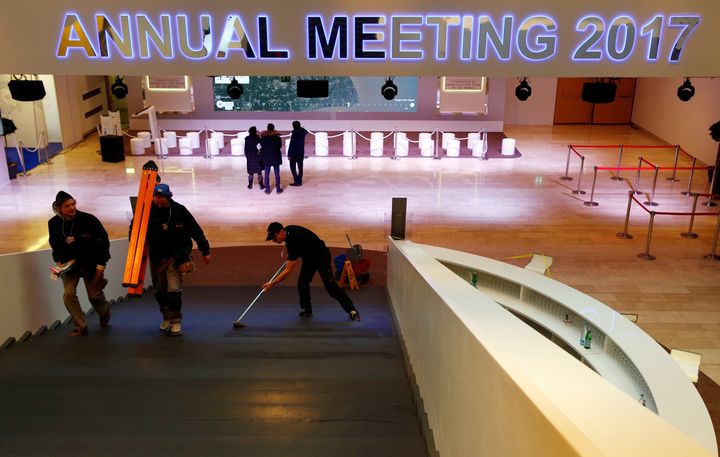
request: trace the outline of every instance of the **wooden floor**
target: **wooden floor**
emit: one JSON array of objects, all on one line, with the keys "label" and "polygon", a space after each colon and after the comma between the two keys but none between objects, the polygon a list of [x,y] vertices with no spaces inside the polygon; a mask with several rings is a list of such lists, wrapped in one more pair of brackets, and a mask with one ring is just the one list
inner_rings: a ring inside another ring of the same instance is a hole
[{"label": "wooden floor", "polygon": [[[583,205],[589,198],[594,166],[617,166],[617,150],[580,150],[587,155],[581,186],[587,195],[572,194],[578,185],[576,160],[571,163],[572,182],[558,179],[565,171],[568,144],[609,144],[660,145],[659,140],[628,126],[508,126],[504,134],[515,139],[522,158],[481,160],[469,158],[409,158],[397,160],[364,157],[354,160],[338,157],[311,157],[306,160],[303,187],[287,187],[284,193],[266,195],[256,186],[248,190],[244,157],[174,157],[160,161],[162,180],[170,185],[177,201],[187,206],[199,221],[213,246],[264,245],[265,229],[269,221],[309,226],[333,246],[346,246],[345,234],[368,249],[384,250],[389,232],[391,197],[408,197],[408,238],[499,259],[536,252],[554,257],[551,276],[596,298],[619,311],[639,314],[638,324],[663,345],[699,352],[703,355],[702,370],[717,382],[720,377],[720,262],[704,259],[711,249],[717,216],[696,217],[694,229],[701,237],[691,240],[678,236],[688,228],[688,217],[656,215],[650,253],[658,257],[654,262],[637,258],[646,249],[648,214],[634,205],[629,225],[633,240],[621,240],[615,235],[623,229],[630,187],[636,179],[625,170],[626,181],[610,181],[610,171],[600,171],[593,200],[600,204],[596,208]],[[139,171],[147,157],[128,157],[125,163],[101,163],[97,138],[91,137],[81,144],[0,189],[1,253],[48,248],[46,220],[52,215],[50,205],[57,191],[63,189],[77,198],[79,208],[99,216],[113,238],[125,237],[130,216],[129,196],[137,193]],[[654,211],[688,211],[692,200],[679,194],[688,187],[688,172],[677,172],[681,182],[673,183],[665,179],[670,172],[661,172],[653,199],[661,204]],[[623,166],[636,166],[640,155],[666,167],[673,164],[673,148],[644,150],[625,148]],[[696,173],[693,191],[708,192],[707,173]],[[652,172],[642,173],[639,189],[650,191]],[[282,171],[284,188],[290,175],[285,163]],[[526,258],[507,260],[521,266]],[[699,206],[702,211],[718,210]]]}]

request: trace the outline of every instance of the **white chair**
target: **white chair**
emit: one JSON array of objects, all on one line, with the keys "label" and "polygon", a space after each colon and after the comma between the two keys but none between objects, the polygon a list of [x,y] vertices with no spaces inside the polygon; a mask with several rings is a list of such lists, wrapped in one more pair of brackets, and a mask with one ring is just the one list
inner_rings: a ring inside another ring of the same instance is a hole
[{"label": "white chair", "polygon": [[405,132],[397,132],[395,138],[395,155],[398,157],[404,157],[408,155],[409,147],[409,141]]},{"label": "white chair", "polygon": [[516,140],[512,138],[503,138],[502,141],[501,151],[501,155],[506,156],[511,156],[515,154],[515,150]]},{"label": "white chair", "polygon": [[315,132],[315,154],[318,156],[327,156],[329,153],[329,143],[328,136],[327,132]]},{"label": "white chair", "polygon": [[179,149],[180,155],[186,156],[187,155],[192,155],[193,151],[192,144],[192,139],[187,137],[181,137],[183,138],[179,138],[178,145],[179,143]]},{"label": "white chair", "polygon": [[459,157],[460,153],[460,140],[454,139],[450,139],[447,144],[446,155],[449,157]]},{"label": "white chair", "polygon": [[355,132],[347,131],[343,133],[343,156],[348,157],[352,157],[353,153],[356,149],[356,136]]},{"label": "white chair", "polygon": [[196,149],[200,147],[200,136],[199,132],[189,132],[188,131],[187,136],[191,141],[191,145],[192,149]]},{"label": "white chair", "polygon": [[231,150],[231,155],[233,156],[237,156],[244,155],[244,143],[245,141],[243,137],[243,139],[237,138],[233,138],[230,140]]},{"label": "white chair", "polygon": [[137,133],[137,137],[141,139],[142,139],[144,148],[149,148],[151,145],[151,133],[146,131],[141,131]]},{"label": "white chair", "polygon": [[211,135],[211,139],[212,139],[216,140],[218,144],[219,150],[221,150],[225,147],[224,134],[221,132],[212,132]]},{"label": "white chair", "polygon": [[533,253],[530,262],[524,268],[539,274],[544,275],[548,272],[551,265],[553,261],[552,257],[537,253]]},{"label": "white chair", "polygon": [[472,132],[468,134],[467,141],[467,148],[471,150],[473,150],[475,143],[481,141],[481,137],[480,133],[476,132]]},{"label": "white chair", "polygon": [[177,146],[177,135],[175,131],[166,131],[164,132],[163,133],[163,139],[165,139],[168,148],[176,148]]},{"label": "white chair", "polygon": [[379,157],[383,155],[383,150],[384,136],[382,132],[371,132],[370,149],[370,156]]},{"label": "white chair", "polygon": [[217,139],[213,138],[211,138],[207,140],[210,155],[213,156],[219,155],[220,151],[219,143],[218,143]]},{"label": "white chair", "polygon": [[454,140],[455,138],[455,133],[446,132],[442,134],[442,140],[441,138],[442,144],[442,149],[447,149],[448,147],[449,141]]},{"label": "white chair", "polygon": [[137,138],[131,138],[130,142],[131,150],[131,154],[134,155],[144,155],[145,151],[145,143],[143,138],[135,137]]},{"label": "white chair", "polygon": [[688,377],[693,383],[698,383],[699,368],[702,358],[701,354],[689,351],[677,349],[671,349],[670,356],[677,362]]}]

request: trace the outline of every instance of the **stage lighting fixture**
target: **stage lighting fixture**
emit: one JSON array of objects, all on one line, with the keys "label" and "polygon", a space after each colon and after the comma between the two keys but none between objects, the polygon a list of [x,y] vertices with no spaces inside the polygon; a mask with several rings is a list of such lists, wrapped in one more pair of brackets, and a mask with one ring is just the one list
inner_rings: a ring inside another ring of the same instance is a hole
[{"label": "stage lighting fixture", "polygon": [[393,100],[398,92],[398,88],[393,81],[394,77],[388,77],[381,89],[381,93],[386,100]]},{"label": "stage lighting fixture", "polygon": [[244,90],[242,85],[238,82],[236,78],[233,78],[226,88],[227,94],[234,100],[239,99],[243,94]]},{"label": "stage lighting fixture", "polygon": [[520,101],[526,101],[530,97],[532,93],[532,89],[527,81],[527,78],[523,78],[521,82],[518,85],[515,90],[515,94],[516,98]]},{"label": "stage lighting fixture", "polygon": [[677,88],[677,96],[681,101],[686,102],[690,100],[695,94],[695,89],[688,78],[686,78],[683,84]]},{"label": "stage lighting fixture", "polygon": [[120,99],[124,99],[128,93],[128,89],[127,85],[123,82],[123,78],[118,75],[115,80],[111,87],[111,91],[115,98]]}]

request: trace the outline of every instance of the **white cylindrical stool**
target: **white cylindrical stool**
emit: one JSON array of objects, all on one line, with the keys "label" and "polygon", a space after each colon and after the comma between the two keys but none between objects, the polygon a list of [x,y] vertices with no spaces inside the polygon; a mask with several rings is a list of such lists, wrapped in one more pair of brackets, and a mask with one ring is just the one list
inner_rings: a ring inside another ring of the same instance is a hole
[{"label": "white cylindrical stool", "polygon": [[406,133],[402,132],[398,132],[396,135],[395,155],[399,157],[404,157],[408,155],[409,142]]},{"label": "white cylindrical stool", "polygon": [[134,155],[144,155],[145,151],[144,140],[145,139],[137,137],[135,138],[131,138],[130,142],[131,150],[131,154]]},{"label": "white cylindrical stool", "polygon": [[421,156],[425,157],[429,157],[433,156],[434,152],[434,147],[432,139],[432,134],[425,132],[419,134],[419,147]]},{"label": "white cylindrical stool", "polygon": [[356,147],[356,136],[355,132],[347,131],[343,133],[343,156],[352,157]]},{"label": "white cylindrical stool", "polygon": [[473,144],[472,152],[472,156],[475,157],[482,157],[486,154],[487,150],[487,143],[486,141],[481,139]]},{"label": "white cylindrical stool", "polygon": [[192,139],[187,137],[182,137],[178,139],[179,149],[180,156],[181,155],[192,155],[193,151],[192,144]]},{"label": "white cylindrical stool", "polygon": [[211,135],[211,139],[212,139],[216,140],[218,144],[219,150],[222,150],[225,146],[224,138],[224,134],[221,132],[212,132]]},{"label": "white cylindrical stool", "polygon": [[480,141],[481,136],[480,133],[474,132],[468,134],[467,143],[467,148],[473,151],[474,145],[476,142]]},{"label": "white cylindrical stool", "polygon": [[164,132],[163,133],[163,139],[165,139],[167,148],[173,148],[177,147],[177,136],[175,131],[166,131]]},{"label": "white cylindrical stool", "polygon": [[328,136],[327,132],[315,132],[315,154],[318,156],[327,156],[329,153],[329,143]]},{"label": "white cylindrical stool", "polygon": [[504,138],[503,140],[502,138],[501,154],[504,156],[511,156],[515,154],[515,148],[516,140],[512,138]]},{"label": "white cylindrical stool", "polygon": [[453,133],[443,133],[442,136],[442,149],[447,149],[449,141],[455,139],[455,134]]},{"label": "white cylindrical stool", "polygon": [[235,156],[239,156],[244,154],[244,139],[237,138],[233,138],[230,140],[231,150],[231,155]]},{"label": "white cylindrical stool", "polygon": [[286,157],[288,155],[289,151],[290,138],[286,138],[284,142],[284,145]]},{"label": "white cylindrical stool", "polygon": [[191,145],[192,149],[196,149],[200,147],[200,139],[199,132],[189,132],[188,131],[187,136],[191,141]]},{"label": "white cylindrical stool", "polygon": [[168,154],[168,147],[166,138],[162,138],[158,139],[156,144],[157,144],[159,148],[159,152],[158,152],[160,156],[167,156]]},{"label": "white cylindrical stool", "polygon": [[209,150],[209,154],[212,156],[219,155],[219,144],[217,140],[213,138],[211,138],[207,140]]},{"label": "white cylindrical stool", "polygon": [[383,155],[383,148],[384,136],[382,132],[371,132],[370,149],[370,156],[378,157]]},{"label": "white cylindrical stool", "polygon": [[138,132],[137,137],[142,139],[144,148],[149,148],[151,145],[151,133],[146,131],[140,131],[142,132]]},{"label": "white cylindrical stool", "polygon": [[460,140],[455,139],[452,139],[448,140],[448,146],[446,152],[447,156],[450,157],[459,157],[460,153]]}]

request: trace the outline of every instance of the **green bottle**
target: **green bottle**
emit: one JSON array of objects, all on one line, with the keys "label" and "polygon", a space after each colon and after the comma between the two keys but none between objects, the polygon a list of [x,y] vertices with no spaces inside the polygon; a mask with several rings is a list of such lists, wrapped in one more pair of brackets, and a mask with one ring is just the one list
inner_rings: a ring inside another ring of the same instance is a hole
[{"label": "green bottle", "polygon": [[478,276],[476,272],[474,271],[473,270],[471,277],[471,282],[474,288],[476,288],[476,285],[478,281]]},{"label": "green bottle", "polygon": [[585,349],[589,349],[591,348],[592,334],[590,330],[591,329],[588,329],[584,339],[584,347]]}]

